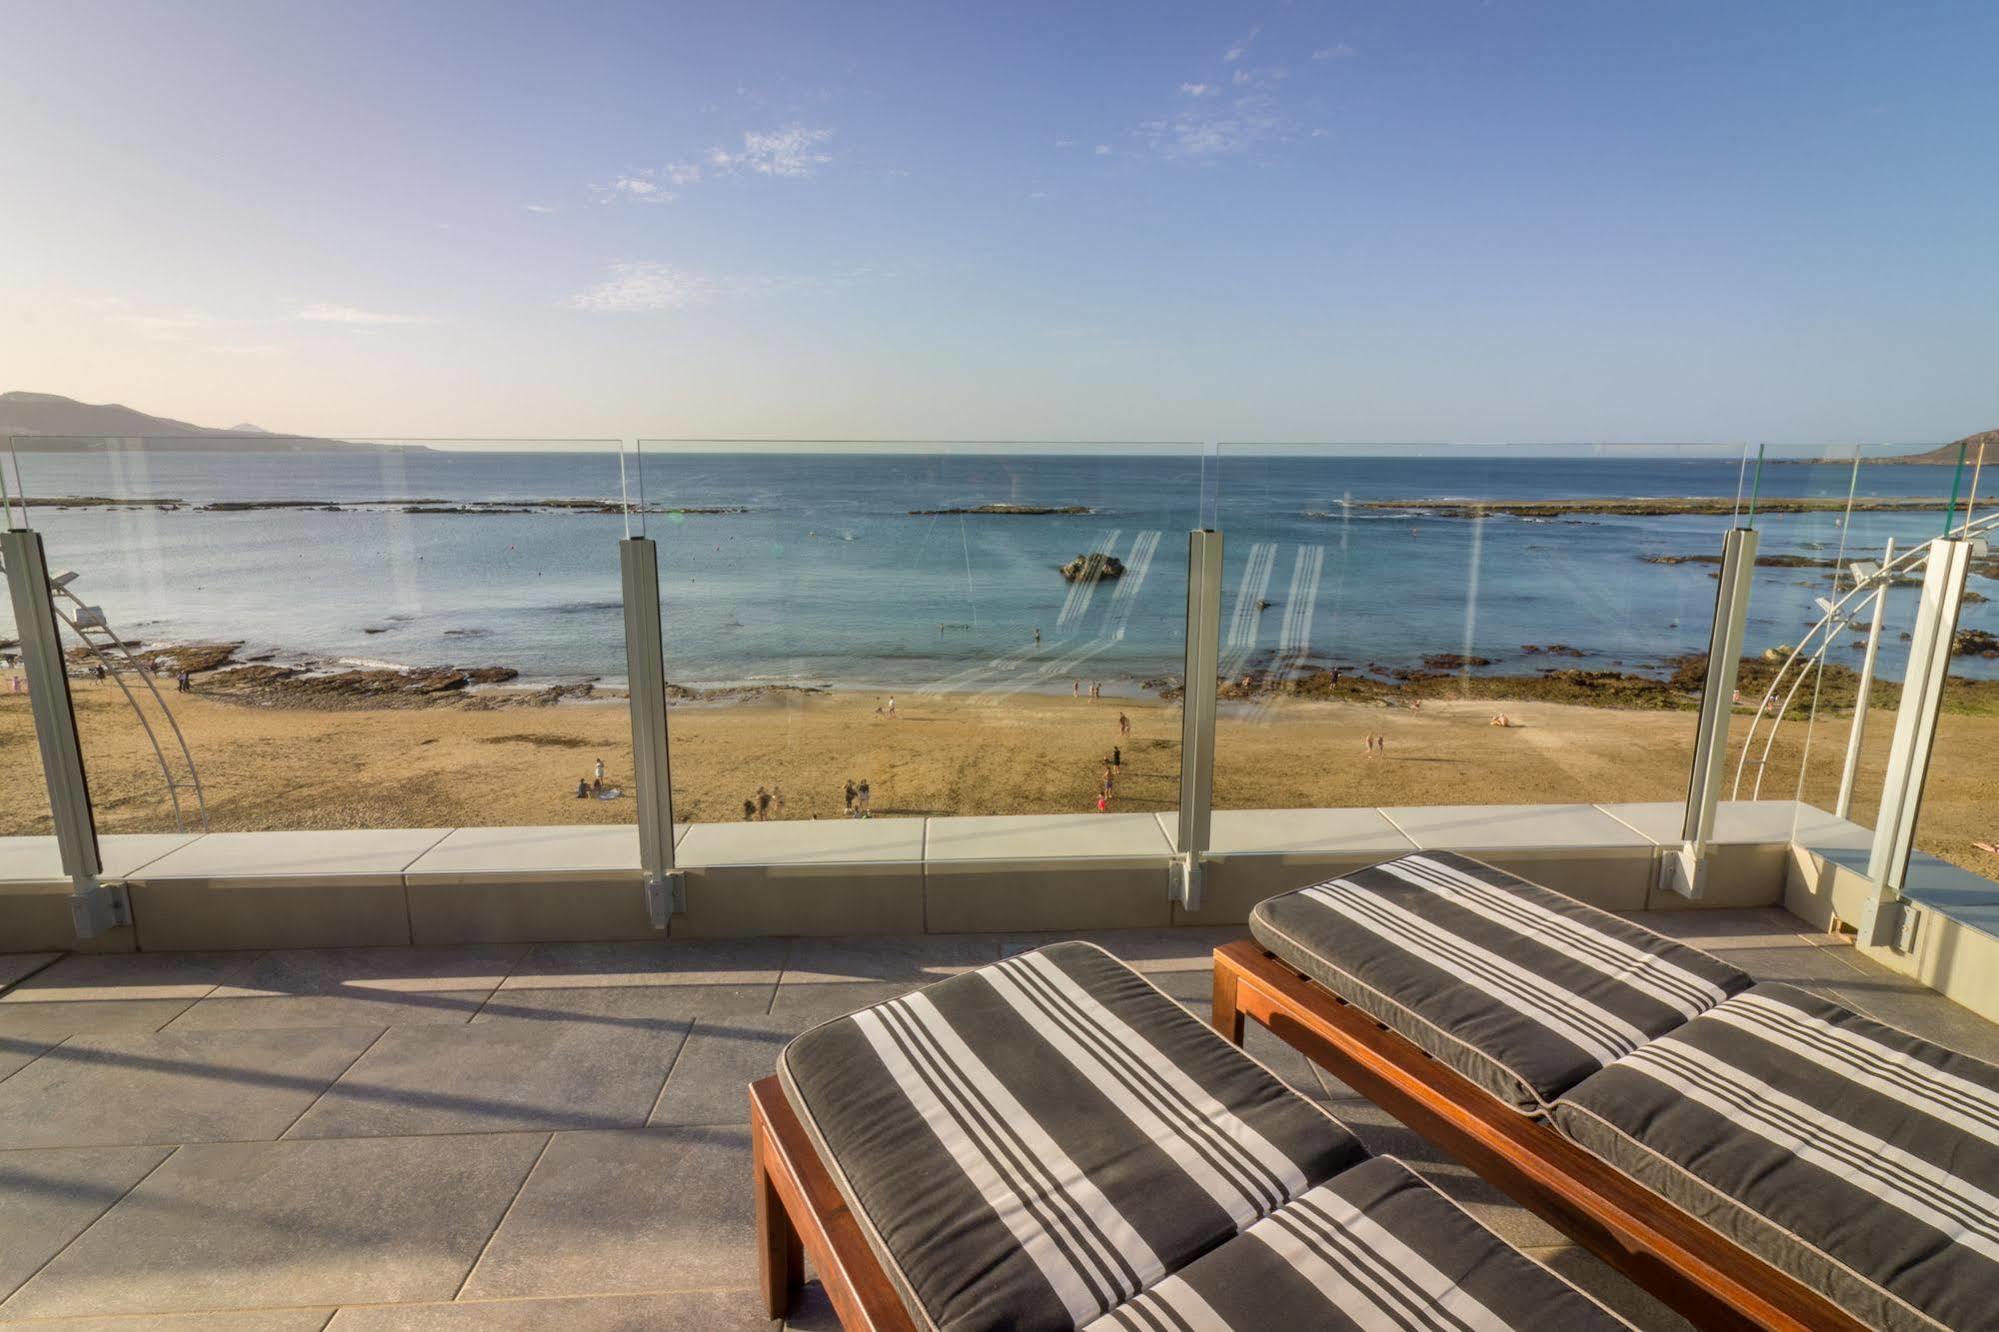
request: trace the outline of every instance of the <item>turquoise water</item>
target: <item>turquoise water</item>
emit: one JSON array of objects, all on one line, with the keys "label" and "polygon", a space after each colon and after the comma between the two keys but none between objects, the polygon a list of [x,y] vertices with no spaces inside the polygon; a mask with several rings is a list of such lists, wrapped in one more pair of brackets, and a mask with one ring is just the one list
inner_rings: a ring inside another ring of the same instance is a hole
[{"label": "turquoise water", "polygon": [[[1067,692],[1078,679],[1120,694],[1181,671],[1187,530],[1204,520],[1202,457],[1107,455],[1081,448],[1059,455],[678,452],[646,459],[644,486],[652,503],[743,508],[741,513],[645,517],[659,550],[669,678],[688,684],[768,682]],[[1489,658],[1495,673],[1568,665],[1650,671],[1705,645],[1715,586],[1709,566],[1648,564],[1643,556],[1716,554],[1728,516],[1461,519],[1352,507],[1359,502],[1736,495],[1744,475],[1736,460],[1620,457],[1263,457],[1225,452],[1205,473],[1227,549],[1222,616],[1224,670],[1254,669],[1275,659],[1390,671],[1442,652]],[[410,514],[390,506],[337,511],[33,510],[55,566],[79,572],[75,587],[124,633],[147,640],[244,639],[247,652],[331,661],[515,666],[530,681],[623,677],[616,514]],[[414,498],[455,503],[619,497],[619,457],[609,453],[20,455],[29,493],[172,497],[188,501],[304,499],[339,505]],[[1937,512],[1760,516],[1764,553],[1877,559],[1882,541],[1919,542],[1942,531]],[[1796,642],[1832,583],[1827,569],[1761,569],[1750,619],[1751,649]],[[1829,464],[1765,466],[1762,496],[1846,496],[1852,469]],[[1948,469],[1871,467],[1860,471],[1861,496],[1946,495]],[[1057,567],[1092,549],[1116,555],[1128,572],[1091,588],[1066,583]],[[1089,507],[1087,515],[1001,516],[910,513],[999,502]],[[1894,593],[1883,670],[1896,678],[1914,589]],[[1999,628],[1992,603],[1967,606],[1965,625]],[[1523,650],[1557,643],[1585,654],[1578,662]],[[1960,658],[1964,675],[1999,675],[1999,663]],[[1975,577],[1972,586],[1999,598],[1999,583]]]}]

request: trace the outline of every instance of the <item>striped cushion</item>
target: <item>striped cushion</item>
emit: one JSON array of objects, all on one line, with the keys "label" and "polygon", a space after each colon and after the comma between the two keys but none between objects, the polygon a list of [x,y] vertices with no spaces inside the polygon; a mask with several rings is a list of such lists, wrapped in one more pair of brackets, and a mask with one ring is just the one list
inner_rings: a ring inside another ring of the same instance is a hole
[{"label": "striped cushion", "polygon": [[1627,1324],[1499,1239],[1391,1157],[1363,1163],[1311,1191],[1149,1291],[1090,1325],[1088,1332],[1284,1332],[1294,1328],[1328,1332],[1501,1332],[1505,1329],[1572,1332],[1629,1328]]},{"label": "striped cushion", "polygon": [[1555,1108],[1556,1124],[1582,1144],[1801,1280],[1822,1290],[1872,1326],[1892,1329],[1999,1328],[1999,1068],[1946,1050],[1793,987],[1766,982],[1608,1068],[1569,1093]]},{"label": "striped cushion", "polygon": [[1606,1064],[1750,986],[1749,977],[1717,959],[1472,859],[1450,853],[1424,853],[1392,860],[1339,879],[1266,900],[1254,909],[1249,926],[1261,945],[1519,1110],[1539,1114],[1557,1096]]},{"label": "striped cushion", "polygon": [[782,1085],[920,1326],[956,1329],[1072,1328],[1115,1306],[1366,1154],[1355,1137],[1136,974],[1091,944],[1062,943],[1009,959],[815,1028],[793,1041],[779,1059]]}]

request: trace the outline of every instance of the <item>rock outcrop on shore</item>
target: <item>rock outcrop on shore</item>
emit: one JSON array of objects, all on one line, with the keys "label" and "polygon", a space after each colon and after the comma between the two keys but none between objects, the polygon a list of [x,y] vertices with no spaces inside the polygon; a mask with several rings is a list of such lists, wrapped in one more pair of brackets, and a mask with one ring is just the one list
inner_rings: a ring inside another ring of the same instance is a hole
[{"label": "rock outcrop on shore", "polygon": [[1068,581],[1111,579],[1121,577],[1126,571],[1123,563],[1117,557],[1098,552],[1080,555],[1060,567],[1061,574]]}]

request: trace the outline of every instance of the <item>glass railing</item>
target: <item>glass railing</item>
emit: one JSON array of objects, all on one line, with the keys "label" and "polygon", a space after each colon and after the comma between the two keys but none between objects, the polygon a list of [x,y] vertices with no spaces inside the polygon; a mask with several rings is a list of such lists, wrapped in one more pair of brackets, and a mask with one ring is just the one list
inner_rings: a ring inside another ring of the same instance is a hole
[{"label": "glass railing", "polygon": [[634,814],[616,537],[624,530],[621,447],[616,441],[198,439],[36,441],[18,455],[33,522],[46,542],[73,687],[74,708],[98,831],[253,830],[630,822]]},{"label": "glass railing", "polygon": [[1754,460],[1738,447],[1231,445],[1220,449],[1218,514],[1227,537],[1215,789],[1218,807],[1363,806],[1684,801],[1692,757],[1722,536],[1753,504]]},{"label": "glass railing", "polygon": [[[1852,833],[1825,825],[1825,812],[1865,829],[1875,826],[1929,541],[1963,523],[1962,498],[1952,517],[1952,492],[1962,481],[1953,465],[1903,465],[1890,461],[1910,454],[1906,447],[1845,446],[1816,450],[1765,451],[1758,481],[1758,558],[1748,613],[1724,794],[1741,799],[1801,801],[1799,840],[1851,840]],[[1955,785],[1965,774],[1937,772],[1937,780]],[[1974,598],[1968,623],[1984,618]]]},{"label": "glass railing", "polygon": [[694,821],[1072,813],[1157,813],[1177,809],[1188,531],[1199,522],[1203,450],[1194,445],[643,441],[647,531],[658,543],[676,818]]},{"label": "glass railing", "polygon": [[[36,727],[21,656],[21,632],[16,622],[11,596],[0,586],[0,836],[45,835],[52,831],[51,809],[38,746]],[[29,517],[19,495],[18,460],[5,440],[0,438],[0,529],[28,526]]]}]

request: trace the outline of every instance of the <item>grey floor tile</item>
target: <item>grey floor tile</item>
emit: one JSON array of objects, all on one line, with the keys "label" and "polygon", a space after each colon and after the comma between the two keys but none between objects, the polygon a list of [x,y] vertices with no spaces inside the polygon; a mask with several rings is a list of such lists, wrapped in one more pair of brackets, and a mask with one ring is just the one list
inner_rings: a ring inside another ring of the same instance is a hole
[{"label": "grey floor tile", "polygon": [[[193,1314],[147,1315],[142,1317],[118,1316],[34,1320],[11,1324],[29,1332],[320,1332],[335,1311],[324,1307],[222,1312],[208,1311]],[[7,1316],[0,1310],[0,1321]]]},{"label": "grey floor tile", "polygon": [[676,1062],[649,1122],[655,1125],[730,1124],[743,1123],[747,1116],[747,1086],[751,1081],[772,1075],[781,1048],[814,1020],[810,1016],[787,1012],[779,1014],[697,1020]]},{"label": "grey floor tile", "polygon": [[897,997],[919,987],[914,982],[853,982],[834,984],[780,985],[771,1006],[771,1014],[789,1016],[809,1026]]},{"label": "grey floor tile", "polygon": [[203,1142],[277,1138],[379,1036],[380,1028],[317,1028],[313,1029],[89,1035],[71,1038],[0,1084],[0,1148]]},{"label": "grey floor tile", "polygon": [[1521,1248],[1553,1246],[1567,1242],[1565,1236],[1369,1101],[1358,1099],[1331,1101],[1326,1107],[1334,1116],[1354,1131],[1373,1155],[1392,1155],[1413,1169],[1507,1242]]},{"label": "grey floor tile", "polygon": [[744,1127],[669,1127],[620,1132],[557,1133],[466,1284],[460,1298],[473,1298],[747,1286],[756,1280],[748,1164],[748,1129]]},{"label": "grey floor tile", "polygon": [[1618,913],[1625,919],[1656,932],[1708,951],[1735,948],[1802,947],[1811,945],[1806,924],[1778,907],[1737,909],[1699,909]]},{"label": "grey floor tile", "polygon": [[552,989],[501,990],[492,994],[471,1020],[477,1025],[508,1021],[565,1023],[615,1033],[658,1034],[673,1028],[683,1029],[695,1018],[762,1014],[768,1011],[775,986],[766,982],[738,985],[599,987]]},{"label": "grey floor tile", "polygon": [[287,1133],[289,1139],[637,1126],[647,1120],[685,1036],[685,1022],[654,1032],[632,1032],[559,1022],[506,1021],[464,1026],[408,1026],[389,1029]]},{"label": "grey floor tile", "polygon": [[1898,976],[1885,980],[1861,980],[1819,988],[1838,1001],[1862,1013],[1956,1051],[1999,1064],[1999,1027],[1942,995]]},{"label": "grey floor tile", "polygon": [[0,1284],[0,1300],[4,1300],[168,1156],[170,1147],[123,1147],[10,1152],[0,1155]]},{"label": "grey floor tile", "polygon": [[1069,932],[1025,933],[1002,936],[1005,951],[1036,947],[1066,939],[1076,939],[1097,944],[1141,972],[1211,969],[1214,948],[1247,935],[1247,926],[1186,926]]},{"label": "grey floor tile", "polygon": [[0,1316],[148,1314],[208,1309],[248,1309],[450,1299],[548,1141],[543,1134],[486,1134],[445,1138],[211,1144],[183,1147],[0,1307]]},{"label": "grey floor tile", "polygon": [[500,944],[439,947],[374,947],[274,950],[260,955],[240,975],[217,987],[209,997],[215,999],[298,995],[369,994],[412,994],[435,991],[492,990],[528,954],[528,944]]},{"label": "grey floor tile", "polygon": [[1758,981],[1779,981],[1810,986],[1862,980],[1862,973],[1833,950],[1809,947],[1768,947],[1764,948],[1717,950],[1717,956],[1747,973]]},{"label": "grey floor tile", "polygon": [[1185,1005],[1205,1012],[1212,1007],[1212,968],[1196,970],[1173,970],[1144,973],[1147,980],[1166,994]]},{"label": "grey floor tile", "polygon": [[163,952],[136,954],[71,954],[0,996],[0,1006],[28,1002],[124,1000],[195,999],[208,995],[217,985],[231,983],[248,973],[259,955],[252,952]]},{"label": "grey floor tile", "polygon": [[502,988],[662,985],[738,985],[775,982],[784,965],[788,941],[780,938],[535,944],[502,984]]},{"label": "grey floor tile", "polygon": [[0,954],[0,993],[4,991],[44,968],[61,957],[61,953],[44,952],[40,953],[22,953]]},{"label": "grey floor tile", "polygon": [[340,1309],[327,1332],[772,1332],[775,1324],[760,1311],[760,1297],[750,1289],[479,1301]]},{"label": "grey floor tile", "polygon": [[842,1332],[839,1319],[821,1284],[815,1280],[808,1280],[805,1286],[794,1294],[792,1309],[783,1323],[784,1332]]},{"label": "grey floor tile", "polygon": [[57,1043],[55,1039],[47,1039],[0,1035],[0,1081],[4,1079],[34,1060]]},{"label": "grey floor tile", "polygon": [[112,1000],[12,1003],[0,1004],[0,1038],[12,1037],[58,1041],[83,1033],[108,1032],[151,1032],[163,1027],[196,1001],[184,998],[149,1000]]},{"label": "grey floor tile", "polygon": [[415,1024],[463,1024],[469,1021],[492,991],[483,989],[464,991],[426,991],[403,994],[387,993],[313,994],[260,998],[209,998],[196,1001],[167,1026],[169,1031],[340,1026],[393,1026]]},{"label": "grey floor tile", "polygon": [[783,978],[785,984],[856,982],[903,982],[923,985],[1000,959],[998,936],[971,934],[821,938],[793,938]]},{"label": "grey floor tile", "polygon": [[1627,1278],[1587,1251],[1577,1246],[1565,1244],[1553,1247],[1528,1249],[1531,1256],[1629,1321],[1642,1332],[1694,1332],[1693,1325],[1635,1285]]}]

